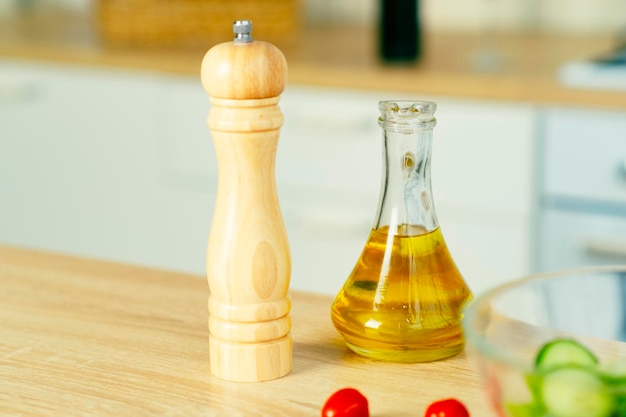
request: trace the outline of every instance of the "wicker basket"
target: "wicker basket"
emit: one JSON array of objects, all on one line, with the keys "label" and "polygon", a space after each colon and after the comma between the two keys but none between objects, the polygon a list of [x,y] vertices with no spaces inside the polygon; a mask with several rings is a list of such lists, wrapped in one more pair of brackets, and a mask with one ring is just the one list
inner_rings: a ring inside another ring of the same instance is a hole
[{"label": "wicker basket", "polygon": [[212,41],[224,41],[232,39],[232,21],[245,19],[252,20],[254,38],[280,44],[289,44],[297,37],[300,24],[300,13],[299,0],[99,0],[97,7],[97,18],[102,38],[106,42],[119,45],[154,47],[185,46],[205,46]]}]

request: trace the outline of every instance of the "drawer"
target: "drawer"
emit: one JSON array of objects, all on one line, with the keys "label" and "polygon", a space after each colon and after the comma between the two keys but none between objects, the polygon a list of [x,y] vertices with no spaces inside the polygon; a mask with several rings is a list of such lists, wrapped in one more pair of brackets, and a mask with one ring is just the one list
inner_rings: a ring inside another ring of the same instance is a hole
[{"label": "drawer", "polygon": [[365,202],[356,198],[351,201],[343,201],[339,198],[335,199],[333,205],[322,201],[334,198],[326,189],[315,192],[301,190],[299,193],[294,191],[281,200],[283,214],[290,246],[292,265],[290,289],[336,295],[350,274],[365,244],[373,222],[376,207],[371,207],[371,202]]},{"label": "drawer", "polygon": [[[560,199],[567,200],[576,199],[599,203],[626,204],[626,113],[620,112],[565,110],[549,110],[545,120],[545,177],[543,195],[551,200]],[[622,212],[626,215],[626,207]]]},{"label": "drawer", "polygon": [[530,272],[530,243],[531,215],[514,215],[510,213],[493,211],[489,212],[464,208],[458,208],[443,203],[437,205],[437,212],[441,228],[452,257],[463,276],[476,296],[491,288],[525,276]]},{"label": "drawer", "polygon": [[533,204],[533,168],[535,112],[531,105],[438,99],[437,120],[438,124],[434,131],[432,173],[432,181],[435,200],[460,207],[486,211],[506,212],[513,216],[529,214]]},{"label": "drawer", "polygon": [[548,209],[543,212],[541,216],[539,236],[540,236],[539,261],[539,269],[545,271],[593,265],[626,264],[626,218],[552,209]]},{"label": "drawer", "polygon": [[379,191],[382,160],[382,129],[377,125],[378,112],[377,105],[380,98],[376,93],[301,87],[289,87],[281,98],[280,106],[285,118],[276,160],[277,182],[289,185],[329,188],[377,195]]}]

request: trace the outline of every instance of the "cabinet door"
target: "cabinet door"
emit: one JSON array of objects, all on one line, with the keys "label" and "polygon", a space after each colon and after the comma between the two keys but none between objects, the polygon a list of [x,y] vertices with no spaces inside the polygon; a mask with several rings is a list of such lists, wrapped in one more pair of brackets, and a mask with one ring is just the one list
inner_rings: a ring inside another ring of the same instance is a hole
[{"label": "cabinet door", "polygon": [[378,116],[377,103],[369,92],[360,92],[290,86],[280,102],[285,118],[277,159],[277,181],[292,251],[292,288],[337,295],[357,261],[372,227],[377,206],[381,172],[381,131],[376,121]]},{"label": "cabinet door", "polygon": [[548,271],[594,265],[626,264],[626,217],[611,216],[600,213],[594,213],[553,209],[545,209],[541,216],[541,224],[540,237],[542,244],[542,249],[539,253],[541,268]]},{"label": "cabinet door", "polygon": [[476,294],[489,288],[513,279],[522,277],[530,272],[530,258],[531,232],[536,209],[534,190],[535,109],[529,105],[460,100],[438,99],[437,124],[433,146],[432,179],[434,197],[441,226],[452,255],[468,283]]},{"label": "cabinet door", "polygon": [[545,120],[545,176],[543,195],[549,204],[570,204],[593,210],[603,205],[621,209],[621,215],[626,216],[626,112],[561,109],[551,109],[546,111]]},{"label": "cabinet door", "polygon": [[451,254],[465,279],[476,295],[490,288],[530,274],[531,232],[533,225],[531,215],[523,215],[514,216],[506,213],[486,212],[469,208],[449,207],[444,204],[439,204],[437,208],[440,224]]},{"label": "cabinet door", "polygon": [[[191,228],[186,214],[207,201],[200,198],[184,199],[175,191],[169,192],[164,174],[164,160],[168,156],[164,139],[169,121],[159,115],[167,97],[156,75],[108,70],[98,70],[3,60],[0,64],[0,79],[4,88],[0,101],[0,242],[7,244],[42,248],[141,264],[188,270],[194,259],[199,257],[194,265],[202,266],[205,242],[195,258],[190,257],[185,233]],[[206,233],[208,221],[193,226]]]},{"label": "cabinet door", "polygon": [[626,132],[626,113],[617,111],[606,111],[552,108],[545,111],[543,123],[543,179],[540,192],[542,209],[537,256],[539,270],[551,270],[584,265],[617,263],[626,261],[626,242],[623,238],[626,234]]},{"label": "cabinet door", "polygon": [[477,101],[440,99],[438,108],[433,153],[432,181],[436,200],[443,204],[473,208],[485,212],[503,213],[513,216],[527,216],[534,204],[534,151],[536,110],[530,105],[485,102]]}]

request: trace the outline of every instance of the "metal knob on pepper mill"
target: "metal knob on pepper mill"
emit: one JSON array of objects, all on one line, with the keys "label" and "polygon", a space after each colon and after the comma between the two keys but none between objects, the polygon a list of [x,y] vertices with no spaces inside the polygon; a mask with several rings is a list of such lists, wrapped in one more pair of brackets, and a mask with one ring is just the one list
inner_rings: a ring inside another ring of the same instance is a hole
[{"label": "metal knob on pepper mill", "polygon": [[275,158],[283,116],[277,104],[287,80],[287,64],[283,53],[272,44],[251,39],[251,21],[236,21],[234,25],[235,41],[217,44],[204,55],[201,70],[202,85],[210,97],[211,107],[208,118],[218,162],[218,184],[215,208],[207,247],[207,275],[209,286],[209,343],[211,372],[221,379],[243,382],[254,382],[275,379],[290,373],[292,361],[292,347],[290,311],[291,305],[288,293],[291,270],[290,251],[275,184]]}]

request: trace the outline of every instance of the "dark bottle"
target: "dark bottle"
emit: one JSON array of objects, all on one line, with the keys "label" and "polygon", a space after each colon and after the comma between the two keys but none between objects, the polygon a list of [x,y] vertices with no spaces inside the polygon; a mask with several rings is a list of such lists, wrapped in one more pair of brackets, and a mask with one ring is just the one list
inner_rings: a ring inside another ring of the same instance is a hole
[{"label": "dark bottle", "polygon": [[420,54],[421,35],[419,21],[419,0],[379,0],[380,9],[379,14],[379,53],[382,60],[389,62],[411,62],[416,60]]}]

